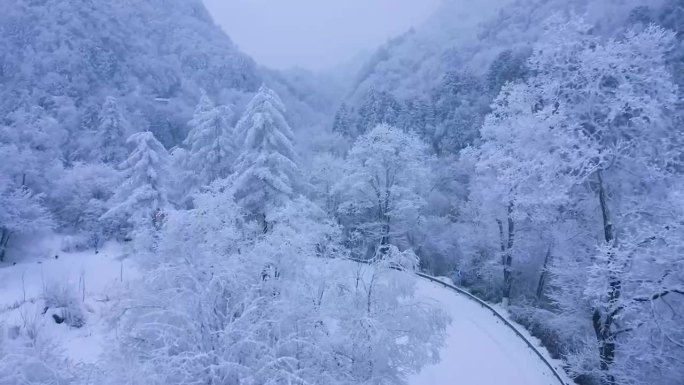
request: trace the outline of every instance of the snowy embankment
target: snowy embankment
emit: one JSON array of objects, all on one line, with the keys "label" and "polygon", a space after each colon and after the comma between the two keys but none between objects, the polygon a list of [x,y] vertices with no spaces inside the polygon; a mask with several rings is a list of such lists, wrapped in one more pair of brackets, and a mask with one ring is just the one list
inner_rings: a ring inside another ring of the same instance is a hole
[{"label": "snowy embankment", "polygon": [[[414,376],[409,380],[410,385],[449,385],[453,384],[474,385],[559,385],[559,382],[547,366],[526,343],[488,309],[483,308],[480,304],[441,285],[418,278],[417,295],[436,301],[441,304],[452,318],[452,323],[448,326],[446,346],[441,352],[440,363],[425,367],[420,374]],[[564,379],[567,384],[573,383],[568,379]],[[547,352],[540,347],[543,353]],[[559,365],[554,366],[559,370]]]},{"label": "snowy embankment", "polygon": [[[139,272],[126,257],[125,246],[112,242],[108,243],[97,253],[93,250],[68,253],[59,251],[59,240],[55,238],[35,247],[41,251],[15,264],[11,262],[0,266],[0,325],[8,335],[3,339],[12,351],[12,344],[25,344],[32,339],[46,342],[56,347],[75,363],[93,363],[97,361],[108,343],[112,331],[106,320],[109,309],[121,290],[132,280],[139,278]],[[79,327],[68,326],[69,321],[60,320],[67,308],[70,316],[78,319]]]},{"label": "snowy embankment", "polygon": [[[106,320],[112,303],[118,299],[121,290],[131,281],[139,278],[138,270],[126,257],[126,252],[121,245],[110,243],[97,254],[92,251],[68,253],[47,250],[41,258],[13,265],[6,264],[0,268],[0,324],[4,324],[10,334],[13,327],[20,335],[12,336],[7,340],[25,341],[27,328],[33,328],[40,338],[47,339],[76,363],[96,363],[108,344],[112,344],[113,330]],[[446,346],[441,353],[441,362],[424,368],[420,374],[411,377],[409,385],[450,385],[454,384],[473,385],[558,385],[558,381],[547,367],[522,339],[487,309],[470,299],[440,285],[417,277],[417,296],[440,303],[452,318],[452,323],[448,326]],[[77,328],[55,322],[53,315],[60,315],[60,308],[46,308],[50,296],[58,296],[67,292],[83,303],[83,326]]]}]

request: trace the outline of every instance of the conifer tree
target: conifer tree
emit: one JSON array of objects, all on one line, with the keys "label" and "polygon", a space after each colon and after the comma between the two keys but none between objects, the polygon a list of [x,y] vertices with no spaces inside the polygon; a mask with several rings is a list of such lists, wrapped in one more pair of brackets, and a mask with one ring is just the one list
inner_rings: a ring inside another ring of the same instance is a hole
[{"label": "conifer tree", "polygon": [[343,103],[338,110],[335,115],[333,123],[333,131],[347,137],[352,137],[356,136],[354,125],[353,116],[354,111],[345,103]]},{"label": "conifer tree", "polygon": [[236,148],[234,140],[234,133],[230,123],[232,112],[228,106],[216,106],[207,95],[203,94],[196,108],[192,119],[189,123],[190,131],[184,143],[188,150],[187,167],[196,177],[199,185],[206,185],[217,179],[229,176],[232,171],[232,164],[235,158]]},{"label": "conifer tree", "polygon": [[295,195],[300,181],[300,173],[292,141],[293,133],[285,118],[285,106],[277,94],[263,85],[248,105],[236,128],[242,148],[242,152],[237,160],[235,178],[233,186],[237,202],[253,215],[265,219],[270,209],[284,204]]},{"label": "conifer tree", "polygon": [[128,123],[124,117],[120,109],[116,98],[112,97],[107,97],[100,112],[97,133],[99,145],[94,151],[98,152],[92,157],[106,163],[118,164],[124,160],[126,156],[126,149],[125,140],[128,130]]},{"label": "conifer tree", "polygon": [[106,220],[113,220],[120,225],[120,230],[152,229],[160,226],[163,213],[168,204],[167,196],[168,168],[169,161],[167,151],[151,132],[139,132],[130,136],[127,141],[132,150],[127,160],[121,165],[125,176],[125,181],[111,199],[111,208],[102,217]]}]

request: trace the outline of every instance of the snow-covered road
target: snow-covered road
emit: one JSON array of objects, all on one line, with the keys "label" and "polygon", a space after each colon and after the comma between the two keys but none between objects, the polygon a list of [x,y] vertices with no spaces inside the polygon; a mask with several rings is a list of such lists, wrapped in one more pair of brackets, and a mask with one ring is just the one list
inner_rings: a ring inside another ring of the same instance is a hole
[{"label": "snow-covered road", "polygon": [[419,279],[417,295],[436,301],[442,305],[452,318],[452,323],[448,326],[446,346],[441,353],[441,363],[423,368],[421,373],[412,377],[409,381],[410,385],[558,385],[559,383],[550,370],[528,346],[520,338],[489,311],[466,297],[427,280]]}]

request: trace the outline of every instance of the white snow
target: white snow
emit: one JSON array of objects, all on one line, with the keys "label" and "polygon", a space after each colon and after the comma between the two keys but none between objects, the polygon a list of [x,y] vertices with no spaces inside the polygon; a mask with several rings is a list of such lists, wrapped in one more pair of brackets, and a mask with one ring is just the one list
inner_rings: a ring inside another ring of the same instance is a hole
[{"label": "white snow", "polygon": [[452,318],[452,323],[448,326],[446,346],[441,353],[441,360],[438,364],[425,367],[419,374],[411,377],[409,385],[450,385],[454,384],[475,385],[558,385],[559,383],[548,368],[520,337],[519,337],[488,310],[466,297],[435,283],[420,279],[417,286],[417,295],[439,302]]},{"label": "white snow", "polygon": [[42,294],[44,285],[61,284],[66,284],[78,286],[82,278],[85,282],[86,298],[91,294],[106,294],[107,287],[121,278],[123,268],[124,281],[126,281],[129,262],[124,258],[126,254],[122,245],[114,242],[109,242],[96,254],[94,250],[67,253],[59,251],[58,240],[56,237],[55,242],[47,242],[41,248],[43,252],[35,254],[45,255],[43,258],[26,258],[24,262],[20,262],[13,266],[5,265],[0,265],[0,290],[3,294],[0,298],[0,309],[4,309],[11,305],[24,300],[28,301],[38,299]]},{"label": "white snow", "polygon": [[[136,267],[126,259],[124,247],[115,243],[109,243],[96,255],[93,250],[74,253],[64,253],[46,249],[44,258],[11,266],[0,267],[0,322],[7,326],[22,325],[25,317],[34,318],[41,334],[63,350],[70,359],[76,362],[95,363],[109,342],[111,330],[107,330],[106,313],[110,300],[114,300],[119,289],[128,282],[139,277]],[[441,353],[441,362],[424,368],[422,372],[410,378],[409,385],[450,385],[454,384],[475,385],[558,385],[557,381],[545,365],[526,344],[488,310],[460,294],[417,277],[417,296],[441,304],[452,318],[452,323],[448,326],[446,346]],[[43,286],[57,283],[79,288],[83,277],[86,284],[84,308],[86,313],[86,325],[81,328],[71,328],[63,324],[59,325],[52,321],[50,311],[43,315]],[[123,282],[121,282],[123,264]]]},{"label": "white snow", "polygon": [[[36,251],[22,262],[13,265],[5,264],[0,266],[0,323],[9,328],[20,327],[22,337],[26,338],[26,323],[34,325],[39,337],[58,347],[74,362],[87,363],[95,363],[105,348],[110,331],[105,321],[108,309],[120,290],[132,280],[140,278],[138,270],[131,261],[126,259],[125,246],[114,242],[107,243],[97,254],[92,250],[69,253],[59,251],[60,238],[57,236],[36,246]],[[82,307],[86,325],[80,328],[76,328],[54,322],[51,315],[60,313],[58,309],[45,309],[44,294],[48,292],[64,288],[76,296]]]}]

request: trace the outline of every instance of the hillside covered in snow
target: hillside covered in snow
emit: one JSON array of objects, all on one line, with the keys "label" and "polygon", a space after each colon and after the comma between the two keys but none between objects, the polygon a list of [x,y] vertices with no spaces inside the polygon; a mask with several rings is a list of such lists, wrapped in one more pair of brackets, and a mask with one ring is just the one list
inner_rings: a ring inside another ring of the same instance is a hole
[{"label": "hillside covered in snow", "polygon": [[[425,23],[389,40],[363,62],[316,73],[303,69],[276,70],[260,66],[221,30],[200,0],[0,0],[0,385],[207,385],[377,385],[476,384],[681,385],[684,374],[684,113],[684,0],[486,0],[473,6],[459,0],[446,0]],[[307,15],[308,8],[292,3],[293,13]],[[432,283],[433,275],[455,287]]]}]

